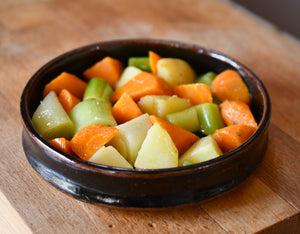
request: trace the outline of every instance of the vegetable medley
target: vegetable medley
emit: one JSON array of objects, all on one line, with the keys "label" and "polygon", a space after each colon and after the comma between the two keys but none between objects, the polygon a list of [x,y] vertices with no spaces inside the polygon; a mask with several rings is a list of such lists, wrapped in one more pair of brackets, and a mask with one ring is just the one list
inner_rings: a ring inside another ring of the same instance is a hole
[{"label": "vegetable medley", "polygon": [[33,125],[42,137],[59,150],[71,155],[90,162],[117,167],[143,169],[149,169],[168,168],[189,165],[212,159],[231,151],[243,144],[257,130],[257,123],[250,109],[251,96],[247,86],[237,71],[233,70],[226,70],[218,74],[211,71],[198,75],[192,67],[184,60],[177,58],[169,58],[163,57],[151,50],[147,57],[129,57],[126,67],[117,59],[107,56],[83,72],[83,79],[64,71],[46,85],[43,92],[43,99],[32,116]]}]

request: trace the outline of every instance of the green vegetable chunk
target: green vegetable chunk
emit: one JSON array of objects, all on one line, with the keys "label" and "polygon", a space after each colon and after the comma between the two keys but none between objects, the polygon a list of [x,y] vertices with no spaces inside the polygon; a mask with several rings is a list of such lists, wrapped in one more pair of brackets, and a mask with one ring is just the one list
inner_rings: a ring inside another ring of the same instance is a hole
[{"label": "green vegetable chunk", "polygon": [[217,74],[213,72],[208,72],[204,74],[203,74],[196,79],[196,83],[203,83],[209,86],[210,88],[211,86],[211,84],[214,79],[215,78]]},{"label": "green vegetable chunk", "polygon": [[189,131],[194,132],[198,131],[199,129],[199,122],[197,112],[195,108],[193,107],[192,107],[181,111],[169,114],[166,116],[166,120]]},{"label": "green vegetable chunk", "polygon": [[83,101],[91,99],[98,99],[106,101],[110,101],[110,97],[113,92],[113,90],[109,84],[104,80],[100,78],[94,78],[90,80],[89,80],[88,84],[85,90],[83,98]]},{"label": "green vegetable chunk", "polygon": [[41,136],[47,140],[50,140],[59,137],[63,137],[70,140],[73,135],[74,130],[74,126],[72,122],[60,103],[54,91],[51,91],[41,102],[37,109],[35,111],[32,117],[32,121],[35,128],[41,135]]},{"label": "green vegetable chunk", "polygon": [[98,124],[108,126],[116,126],[117,124],[111,112],[111,106],[110,102],[102,101],[104,100],[88,99],[90,100],[83,101],[79,103],[74,107],[70,113],[70,117],[73,122],[75,126],[75,133],[77,132],[84,127],[85,127],[92,124]]},{"label": "green vegetable chunk", "polygon": [[133,66],[140,69],[144,71],[151,72],[150,61],[149,62],[149,57],[130,57],[128,60],[128,66]]},{"label": "green vegetable chunk", "polygon": [[199,128],[200,132],[206,135],[210,135],[214,133],[217,129],[224,127],[225,125],[220,114],[219,107],[217,104],[213,103],[205,103],[198,105],[195,107],[197,111],[199,122]]}]

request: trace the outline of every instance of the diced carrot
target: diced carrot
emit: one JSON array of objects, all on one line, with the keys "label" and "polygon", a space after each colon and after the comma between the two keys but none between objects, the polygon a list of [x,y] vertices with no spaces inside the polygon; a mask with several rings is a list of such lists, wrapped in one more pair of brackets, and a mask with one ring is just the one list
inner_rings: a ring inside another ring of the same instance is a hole
[{"label": "diced carrot", "polygon": [[150,66],[151,70],[154,75],[157,75],[157,63],[162,57],[156,53],[152,51],[149,51],[149,58]]},{"label": "diced carrot", "polygon": [[71,143],[71,147],[73,151],[78,157],[84,160],[88,160],[91,157],[103,146],[107,143],[117,134],[119,130],[117,128],[111,127],[95,124],[94,124],[83,128],[74,135],[70,142]]},{"label": "diced carrot", "polygon": [[249,139],[257,129],[256,127],[245,125],[229,125],[229,126],[216,130],[214,134],[212,135],[213,137],[216,141],[223,152],[226,153],[231,151],[235,149],[241,145]]},{"label": "diced carrot", "polygon": [[82,80],[76,76],[72,74],[66,72],[62,72],[62,73],[47,84],[46,85],[44,89],[43,94],[44,98],[51,90],[55,91],[56,95],[59,96],[59,94],[62,89],[66,89],[70,92],[77,97],[81,99],[83,96],[87,83]]},{"label": "diced carrot", "polygon": [[50,139],[49,143],[56,148],[62,151],[63,152],[64,152],[73,156],[75,156],[75,155],[71,148],[70,141],[66,140],[68,139],[62,138],[56,138],[51,140]]},{"label": "diced carrot", "polygon": [[195,105],[205,103],[212,103],[213,100],[211,91],[209,86],[205,84],[201,83],[191,83],[193,84],[188,84],[178,85],[174,87],[174,91],[177,96],[184,98],[189,99],[193,105]]},{"label": "diced carrot", "polygon": [[143,114],[142,112],[136,103],[127,93],[123,93],[119,100],[115,103],[111,110],[114,117],[118,124],[122,124]]},{"label": "diced carrot", "polygon": [[111,97],[111,101],[114,103],[121,97],[123,93],[126,93],[130,95],[133,99],[133,100],[137,102],[140,98],[146,95],[172,95],[174,94],[173,87],[170,85],[163,79],[156,76],[151,73],[147,72],[140,72],[126,83],[114,91],[114,92]]},{"label": "diced carrot", "polygon": [[160,124],[162,128],[163,128],[168,132],[174,143],[180,156],[183,153],[196,142],[199,138],[198,136],[174,124],[151,114],[150,119],[151,123],[153,124],[156,122]]},{"label": "diced carrot", "polygon": [[251,100],[251,96],[247,86],[246,85],[241,77],[237,71],[233,70],[227,70],[217,75],[213,81],[211,86],[213,93],[216,97],[218,99],[221,101],[225,101],[226,99],[231,100],[238,100],[244,102],[249,105],[250,105]]},{"label": "diced carrot", "polygon": [[109,83],[110,86],[114,88],[116,84],[119,80],[124,69],[123,63],[118,60],[111,57],[107,56],[89,68],[85,70],[83,74],[85,78],[90,79],[97,77],[102,79]]},{"label": "diced carrot", "polygon": [[76,104],[78,104],[81,100],[75,96],[66,89],[62,89],[59,94],[58,98],[64,109],[67,113],[68,115],[70,112]]},{"label": "diced carrot", "polygon": [[251,111],[248,105],[243,102],[239,101],[230,101],[226,100],[220,104],[220,112],[223,119],[226,125],[233,125],[233,124],[237,125],[241,124],[243,125],[247,125],[255,127],[257,127],[257,124]]}]

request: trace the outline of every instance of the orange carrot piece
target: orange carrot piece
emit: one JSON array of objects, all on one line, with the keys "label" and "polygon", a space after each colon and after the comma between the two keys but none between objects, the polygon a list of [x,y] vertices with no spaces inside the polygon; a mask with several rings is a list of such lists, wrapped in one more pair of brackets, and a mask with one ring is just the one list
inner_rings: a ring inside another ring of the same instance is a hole
[{"label": "orange carrot piece", "polygon": [[229,126],[216,130],[214,134],[212,135],[213,137],[216,141],[223,152],[226,153],[231,151],[235,149],[241,145],[249,139],[257,129],[256,127],[245,125],[229,125]]},{"label": "orange carrot piece", "polygon": [[149,51],[149,58],[150,66],[151,70],[154,75],[157,75],[157,63],[162,57],[156,53],[152,51]]},{"label": "orange carrot piece", "polygon": [[107,143],[117,134],[119,130],[117,128],[111,127],[95,124],[94,124],[83,128],[74,135],[70,142],[71,143],[71,147],[74,153],[80,158],[84,160],[88,160],[90,158],[103,146]]},{"label": "orange carrot piece", "polygon": [[174,91],[177,96],[184,98],[189,99],[193,105],[195,105],[205,103],[212,103],[213,101],[212,94],[209,86],[203,83],[195,83],[191,84],[188,84],[178,85],[174,87]]},{"label": "orange carrot piece", "polygon": [[67,114],[71,113],[70,112],[76,104],[78,104],[81,100],[75,96],[66,89],[62,89],[59,94],[58,98],[63,107]]},{"label": "orange carrot piece", "polygon": [[234,125],[232,124],[239,125],[237,124],[247,125],[255,127],[257,127],[257,122],[256,122],[252,113],[248,105],[243,102],[239,101],[230,101],[226,100],[220,104],[220,112],[223,119],[226,125]]},{"label": "orange carrot piece", "polygon": [[110,86],[114,88],[116,84],[119,80],[124,69],[124,67],[122,63],[118,60],[111,57],[107,56],[89,68],[85,70],[83,74],[85,78],[90,79],[97,77],[102,79],[109,83]]},{"label": "orange carrot piece", "polygon": [[173,87],[169,84],[163,79],[156,76],[151,73],[147,72],[140,72],[126,83],[119,88],[115,90],[111,97],[111,101],[114,103],[121,97],[123,93],[126,93],[130,95],[133,99],[133,100],[137,102],[140,98],[146,95],[172,95],[174,94]]},{"label": "orange carrot piece", "polygon": [[122,124],[143,114],[139,107],[133,99],[127,93],[123,93],[119,100],[115,103],[111,110],[114,117],[118,124]]},{"label": "orange carrot piece", "polygon": [[47,84],[46,85],[44,89],[43,94],[44,98],[51,90],[55,91],[56,95],[59,96],[59,94],[62,89],[66,89],[70,92],[77,97],[81,99],[83,96],[87,83],[82,80],[76,76],[72,74],[66,72],[62,72],[62,73]]},{"label": "orange carrot piece", "polygon": [[211,87],[214,95],[221,101],[225,101],[226,99],[231,100],[238,100],[244,102],[249,105],[250,105],[251,100],[251,96],[247,86],[246,85],[241,77],[237,71],[233,70],[227,70],[217,75],[213,81]]},{"label": "orange carrot piece", "polygon": [[199,138],[198,136],[174,124],[151,114],[150,119],[151,123],[153,124],[156,122],[160,124],[162,128],[163,128],[168,132],[176,147],[180,155],[183,153],[195,143]]},{"label": "orange carrot piece", "polygon": [[50,139],[49,143],[56,148],[62,151],[63,152],[64,152],[73,156],[75,156],[75,155],[71,148],[70,141],[66,140],[68,139],[62,138],[56,138],[51,140]]}]

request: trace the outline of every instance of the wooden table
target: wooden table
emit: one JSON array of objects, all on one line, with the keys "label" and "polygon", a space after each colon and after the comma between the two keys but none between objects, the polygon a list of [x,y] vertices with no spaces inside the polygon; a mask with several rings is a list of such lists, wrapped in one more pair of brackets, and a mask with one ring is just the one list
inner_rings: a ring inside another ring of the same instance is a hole
[{"label": "wooden table", "polygon": [[[69,1],[50,0],[46,1],[30,0],[24,1],[0,0],[0,132],[1,136],[0,179],[0,233],[169,233],[300,233],[300,227],[300,120],[300,46],[299,41],[284,34],[271,25],[254,16],[228,1],[210,0],[166,0],[152,1],[130,0],[91,0]],[[99,41],[124,38],[147,38],[145,37],[177,40],[202,45],[218,50],[238,60],[254,71],[265,84],[272,100],[272,117],[269,130],[270,136],[267,152],[262,165],[245,181],[235,188],[219,196],[192,206],[173,208],[156,211],[136,211],[103,207],[79,201],[55,188],[38,175],[26,160],[21,143],[22,125],[19,110],[20,95],[26,83],[33,73],[50,59],[71,49]]]}]

